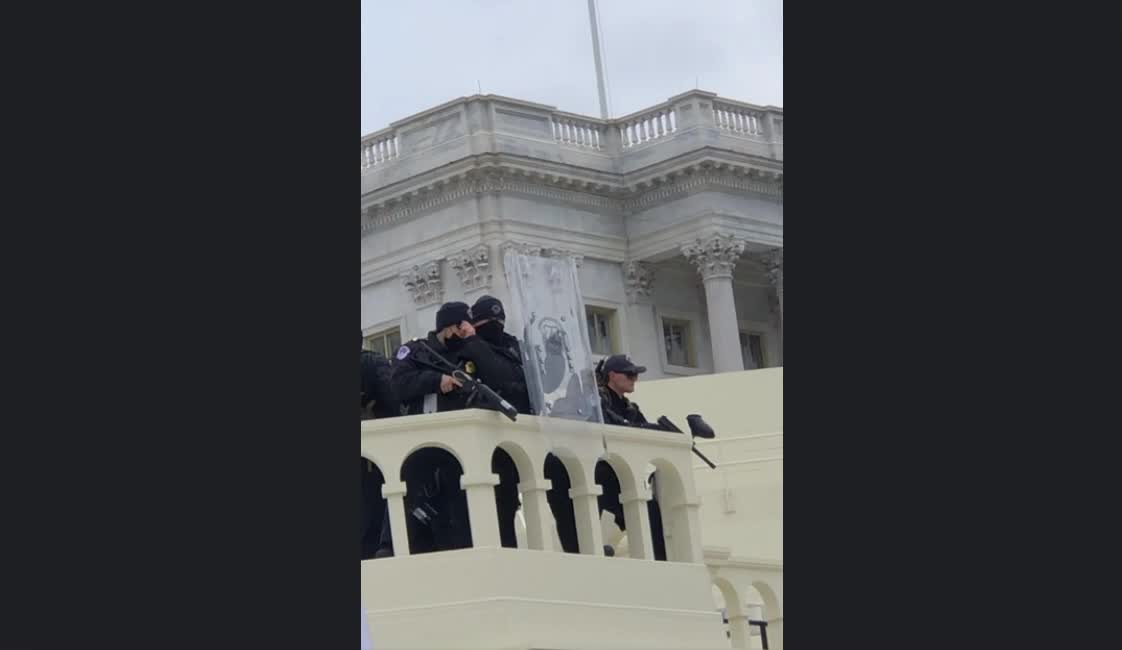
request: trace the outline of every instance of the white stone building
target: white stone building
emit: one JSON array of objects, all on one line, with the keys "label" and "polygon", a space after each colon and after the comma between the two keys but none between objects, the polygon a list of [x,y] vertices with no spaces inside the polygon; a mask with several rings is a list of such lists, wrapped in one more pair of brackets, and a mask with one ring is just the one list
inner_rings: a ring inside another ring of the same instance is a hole
[{"label": "white stone building", "polygon": [[576,256],[594,354],[627,353],[650,370],[644,379],[782,366],[782,199],[783,109],[721,98],[710,92],[690,91],[628,116],[607,120],[562,112],[552,107],[494,95],[479,95],[458,99],[399,121],[362,139],[361,327],[370,345],[391,355],[402,340],[423,335],[433,328],[437,306],[448,299],[471,302],[484,293],[511,300],[502,269],[502,252],[509,246],[545,255]]}]

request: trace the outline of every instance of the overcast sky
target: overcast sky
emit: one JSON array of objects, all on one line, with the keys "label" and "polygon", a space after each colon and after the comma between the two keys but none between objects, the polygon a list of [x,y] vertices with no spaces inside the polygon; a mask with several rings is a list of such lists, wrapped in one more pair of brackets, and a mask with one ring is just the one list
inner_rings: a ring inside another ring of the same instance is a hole
[{"label": "overcast sky", "polygon": [[[600,116],[586,0],[362,0],[361,130],[363,135],[386,127],[389,123],[455,98],[477,93],[477,81],[483,91],[541,103],[579,114]],[[598,0],[611,116],[626,115],[698,86],[726,97],[758,104],[782,105],[782,0]]]}]

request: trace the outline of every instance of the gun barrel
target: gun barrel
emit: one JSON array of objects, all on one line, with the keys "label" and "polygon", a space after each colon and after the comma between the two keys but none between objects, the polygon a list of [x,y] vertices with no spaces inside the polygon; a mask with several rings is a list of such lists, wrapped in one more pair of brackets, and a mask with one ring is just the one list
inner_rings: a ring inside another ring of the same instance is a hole
[{"label": "gun barrel", "polygon": [[697,448],[696,444],[692,447],[692,451],[708,465],[711,469],[715,469],[718,467],[709,459]]},{"label": "gun barrel", "polygon": [[456,370],[454,376],[465,384],[482,393],[487,400],[498,407],[501,412],[512,421],[516,421],[518,412],[514,406],[504,399],[487,385],[472,378],[464,372],[460,370]]}]

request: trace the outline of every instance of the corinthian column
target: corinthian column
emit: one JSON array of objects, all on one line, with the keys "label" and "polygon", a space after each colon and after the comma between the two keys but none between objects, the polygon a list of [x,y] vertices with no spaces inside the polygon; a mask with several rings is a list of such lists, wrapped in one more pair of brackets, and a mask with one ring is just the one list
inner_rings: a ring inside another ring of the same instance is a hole
[{"label": "corinthian column", "polygon": [[736,262],[745,249],[745,241],[730,235],[712,235],[681,246],[681,251],[697,268],[703,280],[705,289],[714,366],[714,373],[744,370],[740,349],[739,328],[735,308],[732,280],[732,272]]}]

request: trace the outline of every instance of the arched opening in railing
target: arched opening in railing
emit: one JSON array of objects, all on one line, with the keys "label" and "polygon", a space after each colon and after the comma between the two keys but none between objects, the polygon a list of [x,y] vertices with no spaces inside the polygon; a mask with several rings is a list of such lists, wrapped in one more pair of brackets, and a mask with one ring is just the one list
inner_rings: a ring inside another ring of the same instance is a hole
[{"label": "arched opening in railing", "polygon": [[749,615],[757,617],[750,620],[754,621],[752,628],[754,634],[759,634],[768,640],[771,648],[782,648],[782,608],[778,595],[771,585],[763,580],[757,579],[752,581],[750,586],[742,591],[747,592],[746,600],[749,604]]},{"label": "arched opening in railing", "polygon": [[647,481],[652,496],[648,503],[648,515],[650,523],[654,558],[657,561],[666,561],[670,559],[677,561],[688,561],[688,557],[678,552],[673,558],[668,558],[666,539],[666,531],[664,527],[662,509],[660,503],[660,472],[656,470],[648,476]]},{"label": "arched opening in railing", "polygon": [[[598,499],[602,524],[606,532],[615,532],[615,527],[626,536],[614,535],[611,541],[605,540],[606,544],[611,545],[616,555],[649,560],[648,550],[655,559],[666,560],[666,555],[662,538],[661,524],[657,529],[657,540],[654,535],[658,512],[656,503],[647,499],[649,493],[645,470],[641,476],[637,476],[626,460],[610,451],[597,462],[594,472],[596,482],[601,485],[602,493]],[[647,522],[645,530],[641,525],[637,530],[628,527],[627,510],[631,509],[632,515],[637,515],[636,507],[647,510]],[[633,503],[636,498],[646,503]]]},{"label": "arched opening in railing", "polygon": [[612,466],[605,459],[601,459],[596,462],[594,473],[594,481],[601,486],[602,492],[597,499],[600,514],[604,533],[604,545],[613,549],[613,554],[619,554],[615,551],[622,549],[626,531],[625,516],[620,498],[621,486],[619,478]]},{"label": "arched opening in railing", "polygon": [[516,514],[521,504],[518,486],[520,475],[515,461],[509,453],[501,447],[497,447],[492,454],[491,463],[491,472],[499,477],[499,483],[494,487],[501,545],[505,548],[518,548],[518,543],[516,529]]},{"label": "arched opening in railing", "polygon": [[728,578],[716,575],[713,579],[713,592],[715,605],[722,614],[731,648],[766,649],[776,647],[769,638],[768,622],[764,613],[765,608],[761,603],[765,600],[754,586],[742,583],[738,589]]},{"label": "arched opening in railing", "polygon": [[[652,476],[653,505],[651,514],[652,534],[655,539],[656,559],[665,559],[678,562],[691,562],[700,561],[702,549],[693,547],[699,543],[699,536],[691,529],[691,525],[698,525],[696,521],[691,522],[685,484],[678,470],[671,461],[663,459],[655,459],[650,462],[656,468]],[[658,557],[661,548],[662,558]]]},{"label": "arched opening in railing", "polygon": [[415,554],[472,547],[472,542],[466,494],[459,483],[464,470],[459,460],[448,450],[436,447],[422,447],[409,454],[403,463],[400,478],[406,485],[405,505],[410,554]]},{"label": "arched opening in railing", "polygon": [[552,483],[547,495],[547,500],[555,520],[558,537],[562,550],[567,553],[579,553],[579,543],[573,502],[569,494],[572,484],[568,470],[560,458],[552,453],[547,453],[544,464],[544,478]]},{"label": "arched opening in railing", "polygon": [[726,629],[726,637],[730,642],[730,646],[734,648],[747,648],[747,626],[741,623],[742,611],[740,607],[740,599],[734,586],[726,579],[718,577],[713,579],[712,590],[715,609],[720,612]]},{"label": "arched opening in railing", "polygon": [[383,527],[387,528],[385,532],[387,539],[389,534],[386,500],[382,495],[382,486],[386,481],[380,468],[373,462],[365,458],[361,458],[362,469],[361,488],[361,524],[360,528],[361,550],[361,560],[369,559],[374,557],[383,534]]}]

